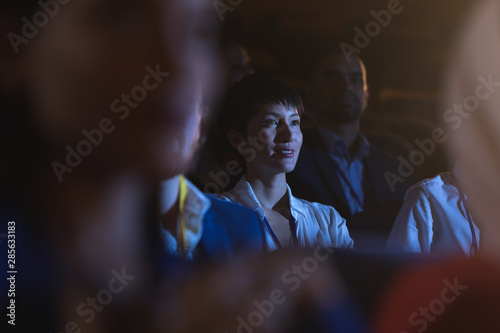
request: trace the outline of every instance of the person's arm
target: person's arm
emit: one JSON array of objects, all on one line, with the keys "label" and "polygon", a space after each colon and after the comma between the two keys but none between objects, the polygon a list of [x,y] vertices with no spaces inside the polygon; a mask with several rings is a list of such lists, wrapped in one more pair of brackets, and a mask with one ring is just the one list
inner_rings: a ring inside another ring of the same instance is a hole
[{"label": "person's arm", "polygon": [[330,213],[330,218],[329,229],[330,237],[332,241],[336,239],[337,241],[336,243],[338,248],[353,248],[354,243],[349,233],[346,223],[346,220],[332,207],[328,206]]},{"label": "person's arm", "polygon": [[433,236],[433,221],[430,203],[426,193],[422,188],[417,186],[410,188],[406,195],[404,203],[398,214],[387,242],[387,249],[399,251],[414,252],[430,253]]}]

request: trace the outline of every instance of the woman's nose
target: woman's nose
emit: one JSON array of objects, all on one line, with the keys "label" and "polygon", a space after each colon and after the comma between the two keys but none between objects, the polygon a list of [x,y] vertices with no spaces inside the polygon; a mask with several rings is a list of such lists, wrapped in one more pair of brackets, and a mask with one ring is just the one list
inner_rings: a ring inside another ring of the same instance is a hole
[{"label": "woman's nose", "polygon": [[293,132],[290,126],[285,124],[282,125],[278,127],[277,136],[276,135],[278,142],[288,142],[292,141],[293,137]]}]

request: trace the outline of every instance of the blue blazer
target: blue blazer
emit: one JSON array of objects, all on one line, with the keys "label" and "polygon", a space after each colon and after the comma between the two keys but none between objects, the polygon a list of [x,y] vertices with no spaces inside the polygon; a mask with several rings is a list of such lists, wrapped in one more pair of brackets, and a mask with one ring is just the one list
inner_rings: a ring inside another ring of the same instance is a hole
[{"label": "blue blazer", "polygon": [[236,255],[262,255],[265,251],[264,231],[258,216],[249,208],[210,197],[211,205],[204,218],[203,232],[202,237],[195,251],[194,256],[195,261],[225,261],[230,260]]}]

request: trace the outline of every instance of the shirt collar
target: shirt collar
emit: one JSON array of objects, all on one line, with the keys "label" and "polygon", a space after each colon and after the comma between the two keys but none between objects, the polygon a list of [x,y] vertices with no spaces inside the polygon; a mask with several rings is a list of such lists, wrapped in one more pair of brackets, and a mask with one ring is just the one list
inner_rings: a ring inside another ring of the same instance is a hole
[{"label": "shirt collar", "polygon": [[[203,220],[206,213],[209,209],[211,205],[210,201],[199,189],[186,179],[187,193],[184,209],[184,219],[186,227],[184,237],[184,242],[188,259],[192,259],[193,252],[200,240],[203,232]],[[171,254],[178,254],[178,241],[179,233],[175,237],[168,231],[161,227],[161,228],[167,251]],[[180,215],[178,218],[178,223],[180,223]],[[166,212],[161,212],[161,216]],[[166,189],[162,188],[162,192]]]},{"label": "shirt collar", "polygon": [[[232,190],[235,199],[243,205],[252,209],[256,212],[260,219],[263,220],[265,216],[265,212],[264,209],[259,202],[250,184],[244,175]],[[290,208],[291,206],[291,214],[296,221],[299,214],[304,215],[301,202],[293,196],[290,188],[287,183],[287,192]]]},{"label": "shirt collar", "polygon": [[[318,130],[321,137],[324,142],[330,153],[339,156],[349,156],[348,152],[348,148],[344,141],[339,137],[329,130],[323,127],[318,126]],[[369,150],[370,145],[366,137],[360,132],[356,140],[357,148],[353,158],[362,159],[366,156]]]}]

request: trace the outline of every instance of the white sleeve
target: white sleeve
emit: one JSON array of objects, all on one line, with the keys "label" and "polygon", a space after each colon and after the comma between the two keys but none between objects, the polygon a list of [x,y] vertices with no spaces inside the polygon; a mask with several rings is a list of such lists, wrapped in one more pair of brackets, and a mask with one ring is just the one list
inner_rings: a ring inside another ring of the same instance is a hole
[{"label": "white sleeve", "polygon": [[[328,206],[330,212],[329,235],[332,240],[332,243],[336,244],[336,247],[341,248],[353,248],[354,243],[350,236],[346,223],[346,220],[342,217],[340,215],[333,207]],[[333,242],[334,239],[337,242]]]},{"label": "white sleeve", "polygon": [[387,249],[399,251],[414,252],[430,253],[433,236],[433,221],[430,203],[426,192],[421,187],[417,186],[409,189],[407,193],[402,207],[398,214],[387,242]]}]

